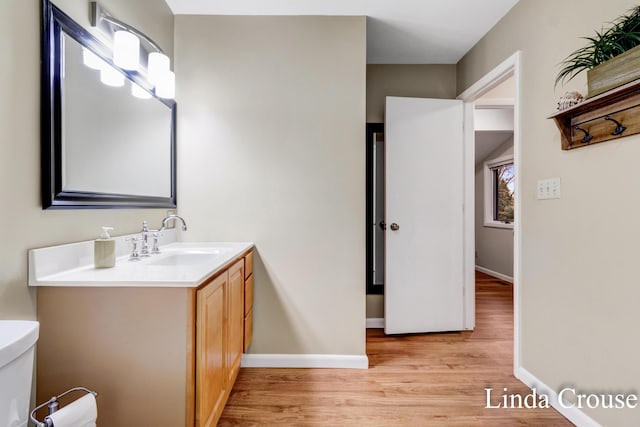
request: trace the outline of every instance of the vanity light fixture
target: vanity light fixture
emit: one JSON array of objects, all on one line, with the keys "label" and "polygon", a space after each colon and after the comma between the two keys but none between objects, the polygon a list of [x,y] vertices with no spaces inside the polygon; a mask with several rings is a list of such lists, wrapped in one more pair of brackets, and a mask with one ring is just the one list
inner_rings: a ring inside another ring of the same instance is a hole
[{"label": "vanity light fixture", "polygon": [[170,61],[167,55],[160,52],[151,52],[148,56],[148,64],[147,69],[149,82],[155,86],[162,81],[165,76],[170,70]]},{"label": "vanity light fixture", "polygon": [[154,40],[130,25],[113,17],[96,1],[90,1],[90,15],[91,25],[101,30],[113,43],[113,63],[124,70],[137,71],[144,75],[149,83],[155,87],[156,95],[163,98],[173,98],[175,91],[175,75],[170,70],[170,62],[169,58]]},{"label": "vanity light fixture", "polygon": [[115,64],[121,68],[128,70],[135,71],[139,70],[140,46],[140,40],[136,35],[124,30],[119,30],[114,33],[113,46],[113,59]]}]

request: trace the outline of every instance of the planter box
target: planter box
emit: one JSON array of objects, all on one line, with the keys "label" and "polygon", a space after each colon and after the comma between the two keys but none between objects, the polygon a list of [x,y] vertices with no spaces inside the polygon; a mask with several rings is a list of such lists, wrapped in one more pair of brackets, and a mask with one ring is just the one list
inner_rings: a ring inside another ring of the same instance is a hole
[{"label": "planter box", "polygon": [[587,71],[588,94],[588,98],[592,97],[629,82],[640,78],[640,45],[629,50]]}]

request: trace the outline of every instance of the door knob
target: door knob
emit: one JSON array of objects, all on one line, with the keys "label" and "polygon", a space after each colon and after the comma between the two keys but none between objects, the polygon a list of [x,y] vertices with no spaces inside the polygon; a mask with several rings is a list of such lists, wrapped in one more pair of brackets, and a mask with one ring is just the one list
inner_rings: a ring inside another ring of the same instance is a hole
[{"label": "door knob", "polygon": [[397,223],[392,223],[390,226],[391,230],[394,231],[398,231],[400,227],[399,226]]}]

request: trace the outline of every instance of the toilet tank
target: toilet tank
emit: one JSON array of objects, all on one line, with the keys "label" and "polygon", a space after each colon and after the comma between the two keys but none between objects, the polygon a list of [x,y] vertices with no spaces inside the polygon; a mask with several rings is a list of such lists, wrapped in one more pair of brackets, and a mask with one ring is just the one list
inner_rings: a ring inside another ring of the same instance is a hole
[{"label": "toilet tank", "polygon": [[0,320],[0,427],[27,427],[28,418],[34,358],[34,348],[38,337],[39,323],[35,321]]}]

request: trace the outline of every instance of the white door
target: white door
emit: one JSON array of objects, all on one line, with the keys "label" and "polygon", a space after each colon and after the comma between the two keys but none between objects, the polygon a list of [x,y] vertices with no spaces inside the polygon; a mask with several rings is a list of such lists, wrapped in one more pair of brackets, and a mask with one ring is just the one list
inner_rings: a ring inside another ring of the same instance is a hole
[{"label": "white door", "polygon": [[391,334],[463,330],[463,160],[463,102],[455,100],[386,97],[385,133],[386,221],[385,286],[385,333]]}]

